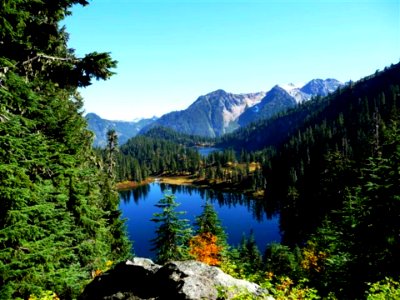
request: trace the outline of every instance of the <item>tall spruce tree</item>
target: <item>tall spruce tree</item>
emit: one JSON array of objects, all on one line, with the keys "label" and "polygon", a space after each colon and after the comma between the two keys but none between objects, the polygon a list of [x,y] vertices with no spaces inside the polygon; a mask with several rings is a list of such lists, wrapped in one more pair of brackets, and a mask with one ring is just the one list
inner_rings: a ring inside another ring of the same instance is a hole
[{"label": "tall spruce tree", "polygon": [[199,235],[209,233],[213,235],[217,236],[219,244],[226,244],[226,239],[227,237],[220,220],[212,204],[207,201],[203,207],[203,211],[200,215],[196,217],[195,225],[196,229],[196,234]]},{"label": "tall spruce tree", "polygon": [[103,268],[106,261],[119,259],[127,253],[126,244],[118,249],[112,249],[116,237],[125,238],[121,228],[114,227],[115,232],[111,233],[110,214],[105,207],[117,208],[114,203],[110,206],[102,196],[103,171],[99,167],[99,162],[91,148],[92,135],[86,128],[86,123],[82,115],[82,99],[77,92],[77,87],[89,86],[92,79],[107,79],[113,74],[111,70],[116,64],[107,53],[91,53],[82,58],[75,57],[73,50],[67,47],[67,32],[58,25],[70,12],[70,8],[75,4],[88,5],[86,0],[49,1],[6,0],[2,2],[0,13],[0,208],[0,299],[27,298],[31,295],[39,295],[46,290],[52,290],[62,299],[75,298],[90,277],[91,271]]},{"label": "tall spruce tree", "polygon": [[176,208],[180,205],[175,200],[175,195],[169,194],[165,194],[164,196],[155,206],[163,210],[159,213],[155,213],[152,221],[160,225],[156,228],[156,237],[153,241],[153,247],[152,251],[156,251],[156,259],[158,263],[164,263],[171,260],[181,260],[188,257],[188,244],[191,234],[191,229],[189,226],[187,219],[182,219],[178,217],[186,212],[176,211]]},{"label": "tall spruce tree", "polygon": [[119,200],[119,196],[115,188],[116,181],[117,161],[116,156],[118,152],[118,137],[115,130],[112,129],[107,132],[107,146],[105,149],[105,154],[103,157],[104,162],[103,183],[101,187],[103,198],[104,209],[106,212],[106,217],[108,221],[110,240],[110,244],[113,255],[122,258],[120,259],[127,258],[130,254],[129,248],[132,246],[126,234],[125,222],[121,218],[121,212],[118,207]]}]

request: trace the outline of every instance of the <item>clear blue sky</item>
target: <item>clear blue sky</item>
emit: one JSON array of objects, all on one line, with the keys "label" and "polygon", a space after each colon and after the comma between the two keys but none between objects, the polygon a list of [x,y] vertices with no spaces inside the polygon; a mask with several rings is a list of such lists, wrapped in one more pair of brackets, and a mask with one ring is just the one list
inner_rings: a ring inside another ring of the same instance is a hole
[{"label": "clear blue sky", "polygon": [[170,111],[185,109],[201,95],[220,89],[235,93],[267,91],[274,85],[280,83],[305,83],[314,78],[335,78],[341,81],[357,80],[400,60],[400,0],[362,0],[358,1],[332,0],[271,0],[241,0],[177,0],[173,1],[131,0],[92,0],[90,6],[73,8],[73,14],[64,21],[70,36],[69,46],[80,56],[93,51],[109,52],[119,62],[116,75],[107,81],[100,81],[81,91],[85,99],[85,112],[94,112],[107,119],[131,120],[140,117],[159,116]]}]

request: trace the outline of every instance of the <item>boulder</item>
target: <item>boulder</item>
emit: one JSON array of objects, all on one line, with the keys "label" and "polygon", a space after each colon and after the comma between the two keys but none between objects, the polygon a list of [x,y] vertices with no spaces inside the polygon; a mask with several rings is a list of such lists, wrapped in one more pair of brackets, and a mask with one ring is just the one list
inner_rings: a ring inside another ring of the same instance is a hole
[{"label": "boulder", "polygon": [[219,299],[230,299],[243,292],[253,295],[257,299],[274,299],[268,295],[268,291],[255,284],[244,280],[236,279],[216,267],[209,266],[203,263],[195,261],[178,261],[170,262],[163,266],[157,265],[148,259],[142,258],[136,258],[132,261],[128,261],[118,264],[115,268],[104,274],[94,279],[85,289],[80,298],[81,300],[102,299],[119,300],[126,299],[132,300],[149,299],[168,300],[172,299],[176,300]]},{"label": "boulder", "polygon": [[165,294],[174,299],[185,299],[189,300],[204,299],[218,299],[223,296],[225,299],[229,299],[242,292],[249,293],[257,297],[257,299],[267,299],[267,290],[261,288],[256,284],[244,280],[236,279],[225,273],[219,268],[210,266],[197,261],[178,261],[168,263],[157,272],[156,276]]}]

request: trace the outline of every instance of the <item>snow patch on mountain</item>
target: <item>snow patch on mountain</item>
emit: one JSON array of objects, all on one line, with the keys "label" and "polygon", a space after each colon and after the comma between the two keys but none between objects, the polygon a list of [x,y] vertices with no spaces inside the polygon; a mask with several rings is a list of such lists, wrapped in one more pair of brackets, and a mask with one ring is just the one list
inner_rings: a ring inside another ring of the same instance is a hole
[{"label": "snow patch on mountain", "polygon": [[256,105],[261,102],[261,100],[265,97],[266,93],[264,92],[258,92],[260,93],[241,94],[237,95],[240,100],[235,103],[235,105],[231,103],[230,107],[225,106],[222,112],[223,116],[224,126],[225,128],[229,126],[231,123],[236,121],[245,110]]},{"label": "snow patch on mountain", "polygon": [[296,85],[293,83],[289,83],[287,84],[279,84],[278,86],[286,91],[289,95],[295,99],[296,103],[300,103],[304,101],[309,100],[311,97],[312,96],[301,91],[301,87],[300,85]]}]

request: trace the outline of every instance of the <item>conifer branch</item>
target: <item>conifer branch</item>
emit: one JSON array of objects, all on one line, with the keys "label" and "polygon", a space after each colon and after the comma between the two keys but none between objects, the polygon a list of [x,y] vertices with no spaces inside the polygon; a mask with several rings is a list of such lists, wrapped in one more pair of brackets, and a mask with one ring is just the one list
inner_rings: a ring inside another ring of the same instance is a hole
[{"label": "conifer branch", "polygon": [[22,61],[22,65],[25,65],[41,58],[43,58],[54,61],[65,61],[75,63],[77,63],[81,60],[77,59],[69,58],[52,56],[41,53],[39,53],[34,57],[29,59],[23,62]]}]

